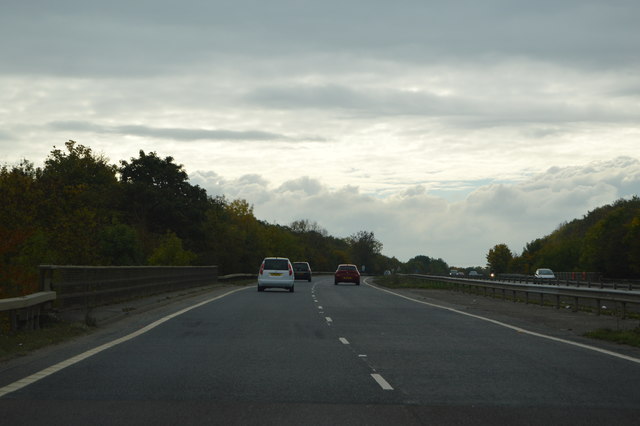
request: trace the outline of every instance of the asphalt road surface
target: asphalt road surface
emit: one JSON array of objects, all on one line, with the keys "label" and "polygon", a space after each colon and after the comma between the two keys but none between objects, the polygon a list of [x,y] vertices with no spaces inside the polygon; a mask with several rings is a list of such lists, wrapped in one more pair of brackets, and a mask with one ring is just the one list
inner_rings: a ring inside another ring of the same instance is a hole
[{"label": "asphalt road surface", "polygon": [[316,277],[312,283],[297,281],[294,293],[276,289],[258,293],[255,287],[200,296],[120,322],[75,343],[54,348],[0,370],[0,423],[8,425],[33,424],[85,425],[114,424],[386,424],[449,424],[453,425],[572,424],[618,425],[637,424],[640,418],[640,360],[529,333],[505,323],[492,322],[404,298],[368,285],[333,284],[333,277]]}]

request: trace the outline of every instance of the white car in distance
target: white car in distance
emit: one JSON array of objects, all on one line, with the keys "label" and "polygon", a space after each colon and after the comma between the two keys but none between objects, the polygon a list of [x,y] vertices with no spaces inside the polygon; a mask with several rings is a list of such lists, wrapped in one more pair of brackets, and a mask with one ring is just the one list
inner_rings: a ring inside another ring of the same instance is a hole
[{"label": "white car in distance", "polygon": [[556,278],[554,273],[551,269],[545,268],[540,268],[535,271],[535,278],[538,279],[544,279],[542,280],[548,279],[552,280]]}]

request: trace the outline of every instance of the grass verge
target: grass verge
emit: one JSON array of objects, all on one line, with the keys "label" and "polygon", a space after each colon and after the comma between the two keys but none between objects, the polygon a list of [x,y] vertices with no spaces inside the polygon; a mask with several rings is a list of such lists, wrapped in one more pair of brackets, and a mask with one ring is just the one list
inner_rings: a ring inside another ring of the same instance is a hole
[{"label": "grass verge", "polygon": [[436,282],[413,277],[400,276],[396,275],[389,275],[387,276],[375,277],[375,283],[390,288],[409,288],[432,289],[443,289],[454,290],[451,284],[444,282]]},{"label": "grass verge", "polygon": [[636,347],[640,347],[640,327],[628,330],[614,330],[607,328],[600,329],[585,333],[586,337],[609,341],[621,344],[624,344]]},{"label": "grass verge", "polygon": [[75,337],[89,333],[92,329],[83,323],[50,322],[38,330],[26,331],[20,331],[12,335],[0,335],[0,361],[4,361],[16,357],[26,355],[35,350],[48,346],[61,343]]}]

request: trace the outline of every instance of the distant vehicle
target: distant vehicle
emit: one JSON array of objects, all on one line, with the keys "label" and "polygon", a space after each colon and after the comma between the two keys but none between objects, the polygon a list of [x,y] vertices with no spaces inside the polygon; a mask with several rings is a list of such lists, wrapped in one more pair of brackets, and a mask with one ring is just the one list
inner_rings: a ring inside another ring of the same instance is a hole
[{"label": "distant vehicle", "polygon": [[535,278],[538,279],[554,279],[556,278],[554,273],[551,269],[545,268],[540,268],[535,271]]},{"label": "distant vehicle", "polygon": [[292,265],[288,258],[274,257],[268,257],[263,260],[259,270],[257,290],[260,292],[267,288],[282,288],[287,289],[291,292],[294,292],[294,282],[295,278]]},{"label": "distant vehicle", "polygon": [[308,262],[293,262],[294,276],[295,280],[306,280],[310,282],[312,281],[312,274],[310,266]]},{"label": "distant vehicle", "polygon": [[468,273],[468,277],[471,278],[477,278],[482,276],[483,275],[474,270],[472,270]]},{"label": "distant vehicle", "polygon": [[360,285],[360,274],[356,266],[352,264],[340,264],[335,272],[334,277],[334,284],[336,285],[341,282],[350,282]]},{"label": "distant vehicle", "polygon": [[384,272],[384,276],[388,276],[391,275],[391,271],[389,270],[385,270]]},{"label": "distant vehicle", "polygon": [[463,277],[465,276],[464,272],[457,270],[450,270],[450,271],[449,275],[453,277]]}]

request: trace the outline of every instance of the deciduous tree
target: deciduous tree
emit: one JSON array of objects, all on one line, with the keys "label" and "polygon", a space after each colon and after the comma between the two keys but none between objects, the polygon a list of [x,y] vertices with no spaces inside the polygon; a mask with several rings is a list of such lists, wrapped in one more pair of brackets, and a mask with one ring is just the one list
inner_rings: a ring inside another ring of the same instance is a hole
[{"label": "deciduous tree", "polygon": [[491,249],[490,249],[486,257],[491,272],[498,273],[503,273],[507,272],[510,264],[513,258],[513,254],[505,243],[496,245]]}]

